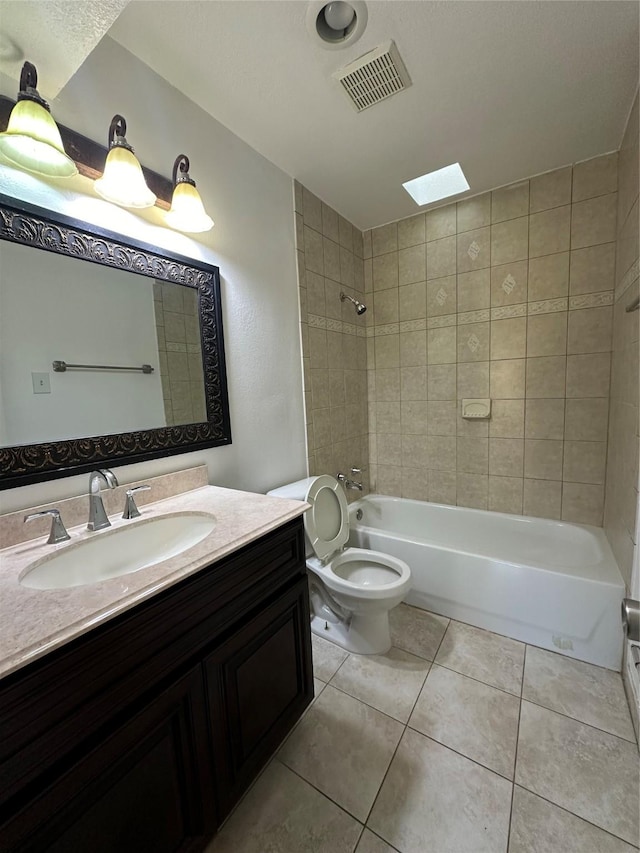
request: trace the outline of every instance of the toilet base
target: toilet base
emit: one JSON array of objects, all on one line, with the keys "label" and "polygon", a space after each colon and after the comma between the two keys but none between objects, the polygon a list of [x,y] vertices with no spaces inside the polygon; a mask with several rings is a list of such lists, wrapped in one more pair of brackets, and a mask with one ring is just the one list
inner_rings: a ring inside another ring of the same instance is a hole
[{"label": "toilet base", "polygon": [[388,609],[384,611],[370,614],[353,614],[350,623],[327,621],[320,616],[312,616],[311,623],[311,629],[313,633],[340,646],[351,653],[367,655],[372,654],[385,654],[391,647],[391,641],[389,628]]}]

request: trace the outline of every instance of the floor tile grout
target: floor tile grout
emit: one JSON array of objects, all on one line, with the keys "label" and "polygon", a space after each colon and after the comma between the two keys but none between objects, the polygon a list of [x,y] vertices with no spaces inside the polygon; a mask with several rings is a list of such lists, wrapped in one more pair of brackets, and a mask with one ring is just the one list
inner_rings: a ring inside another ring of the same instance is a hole
[{"label": "floor tile grout", "polygon": [[635,739],[631,740],[595,725],[591,723],[588,723],[578,718],[541,704],[523,696],[521,700],[547,711],[554,713],[564,718],[588,727],[607,735],[614,737],[623,742],[637,746]]},{"label": "floor tile grout", "polygon": [[512,786],[507,841],[507,852],[510,844],[513,816],[513,809],[515,793],[515,786],[518,749],[520,733],[520,727],[523,701],[522,696],[524,685],[527,651],[527,645],[525,645],[521,683],[521,697],[519,702],[518,715],[518,720],[516,732],[516,742],[514,754],[513,769],[513,782]]}]

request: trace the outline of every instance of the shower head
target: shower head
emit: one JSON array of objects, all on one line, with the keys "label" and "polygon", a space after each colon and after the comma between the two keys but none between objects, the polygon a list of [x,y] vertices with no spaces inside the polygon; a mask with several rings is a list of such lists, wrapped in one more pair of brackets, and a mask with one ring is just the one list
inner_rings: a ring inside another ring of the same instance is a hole
[{"label": "shower head", "polygon": [[342,302],[347,300],[351,302],[354,306],[357,314],[360,315],[364,314],[366,312],[367,308],[365,304],[360,302],[352,297],[348,295],[343,292],[340,293],[340,298]]}]

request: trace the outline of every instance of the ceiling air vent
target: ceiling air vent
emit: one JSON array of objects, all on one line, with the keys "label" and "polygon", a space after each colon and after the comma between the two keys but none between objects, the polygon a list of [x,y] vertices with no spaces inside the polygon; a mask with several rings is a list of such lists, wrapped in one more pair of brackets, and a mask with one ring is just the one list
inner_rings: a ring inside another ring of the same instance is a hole
[{"label": "ceiling air vent", "polygon": [[358,113],[407,88],[412,84],[394,41],[390,41],[377,47],[331,75],[339,81]]}]

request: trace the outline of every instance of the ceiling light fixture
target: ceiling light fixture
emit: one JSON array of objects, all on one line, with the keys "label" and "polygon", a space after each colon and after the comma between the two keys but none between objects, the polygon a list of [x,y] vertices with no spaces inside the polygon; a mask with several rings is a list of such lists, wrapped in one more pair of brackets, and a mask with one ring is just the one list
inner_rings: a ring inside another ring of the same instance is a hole
[{"label": "ceiling light fixture", "polygon": [[401,184],[417,204],[421,206],[444,198],[464,192],[470,188],[459,163],[455,163],[440,169],[426,174]]},{"label": "ceiling light fixture", "polygon": [[108,143],[109,148],[102,177],[95,181],[95,190],[103,198],[113,203],[126,207],[142,209],[152,207],[156,201],[156,197],[147,186],[141,166],[125,136],[127,127],[125,119],[117,113],[112,119],[109,130]]},{"label": "ceiling light fixture", "polygon": [[6,131],[0,134],[0,151],[4,157],[14,165],[31,172],[50,177],[70,177],[78,173],[74,161],[65,152],[59,130],[50,112],[49,104],[37,92],[37,70],[31,62],[24,62],[20,78],[20,90],[17,96],[17,102],[11,112]]},{"label": "ceiling light fixture", "polygon": [[170,227],[180,231],[191,233],[198,233],[210,230],[214,226],[214,222],[207,214],[195,183],[189,176],[190,160],[185,154],[179,154],[174,163],[172,178],[174,186],[171,208],[166,215],[166,220]]},{"label": "ceiling light fixture", "polygon": [[324,0],[312,0],[307,11],[306,22],[307,30],[322,47],[328,49],[336,49],[344,47],[355,42],[363,34],[367,21],[367,8],[364,0],[351,0],[347,2],[343,0],[333,0],[329,3]]}]

